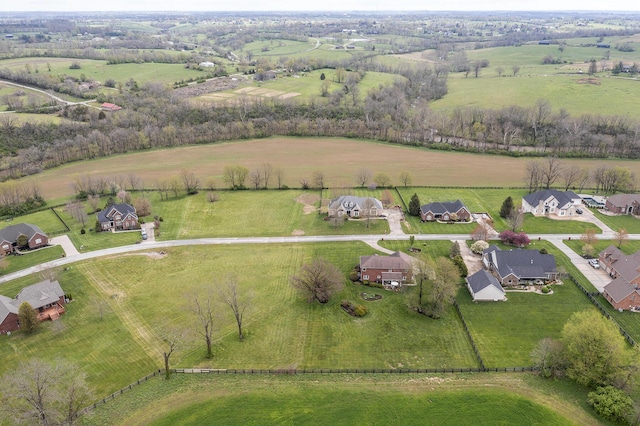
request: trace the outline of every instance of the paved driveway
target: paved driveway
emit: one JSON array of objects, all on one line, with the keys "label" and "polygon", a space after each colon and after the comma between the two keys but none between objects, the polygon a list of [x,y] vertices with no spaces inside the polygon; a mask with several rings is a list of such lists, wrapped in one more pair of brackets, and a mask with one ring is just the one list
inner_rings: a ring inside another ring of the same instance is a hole
[{"label": "paved driveway", "polygon": [[583,258],[566,245],[561,239],[549,238],[550,241],[566,255],[570,258],[571,261],[578,269],[592,284],[598,291],[602,293],[604,288],[612,279],[608,274],[601,269],[595,269],[589,265],[587,260]]}]

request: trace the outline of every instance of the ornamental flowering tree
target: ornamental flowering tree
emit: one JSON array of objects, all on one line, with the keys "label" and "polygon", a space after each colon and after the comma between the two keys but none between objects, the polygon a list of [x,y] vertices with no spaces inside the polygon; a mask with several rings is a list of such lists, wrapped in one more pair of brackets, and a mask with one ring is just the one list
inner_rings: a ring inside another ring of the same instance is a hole
[{"label": "ornamental flowering tree", "polygon": [[510,230],[504,230],[498,235],[502,243],[515,246],[522,247],[526,246],[530,244],[530,240],[524,232],[516,233]]}]

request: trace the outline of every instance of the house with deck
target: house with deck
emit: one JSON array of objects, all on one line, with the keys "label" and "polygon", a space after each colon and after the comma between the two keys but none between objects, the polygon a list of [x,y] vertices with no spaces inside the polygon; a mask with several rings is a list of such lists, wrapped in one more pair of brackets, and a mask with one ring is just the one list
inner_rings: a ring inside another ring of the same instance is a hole
[{"label": "house with deck", "polygon": [[360,277],[362,281],[376,282],[384,284],[398,283],[400,285],[412,281],[413,258],[405,253],[399,251],[387,256],[375,254],[370,256],[361,256],[359,265],[360,273]]},{"label": "house with deck", "polygon": [[20,326],[18,315],[19,308],[22,303],[27,302],[31,305],[36,312],[40,321],[51,320],[57,320],[65,311],[66,297],[58,281],[45,280],[39,283],[23,288],[14,299],[0,295],[0,334],[4,334],[18,330]]},{"label": "house with deck", "polygon": [[493,245],[483,251],[483,264],[485,268],[494,275],[502,286],[515,286],[549,282],[557,279],[558,273],[554,256],[549,254],[543,254],[536,250],[521,249],[503,250]]},{"label": "house with deck", "polygon": [[567,191],[563,192],[555,189],[548,189],[525,195],[522,199],[522,210],[526,213],[531,213],[535,216],[546,216],[553,215],[561,217],[568,217],[576,215],[576,210],[582,203],[581,197],[572,191]]},{"label": "house with deck", "polygon": [[114,204],[106,208],[98,213],[98,221],[103,231],[114,230],[133,230],[139,228],[138,218],[135,207],[129,204],[123,203],[119,204]]},{"label": "house with deck", "polygon": [[[34,249],[47,246],[50,238],[36,225],[24,223],[18,223],[20,224],[11,225],[0,230],[0,255],[6,255],[13,252],[17,249]],[[21,244],[22,242],[26,242],[26,244]],[[26,238],[21,238],[23,236]]]}]

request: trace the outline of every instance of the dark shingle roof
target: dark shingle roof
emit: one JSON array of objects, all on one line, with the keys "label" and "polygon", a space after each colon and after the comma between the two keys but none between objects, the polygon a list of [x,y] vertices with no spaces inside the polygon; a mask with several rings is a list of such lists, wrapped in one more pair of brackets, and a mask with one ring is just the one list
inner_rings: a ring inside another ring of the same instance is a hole
[{"label": "dark shingle roof", "polygon": [[0,322],[1,324],[10,313],[18,314],[18,308],[12,304],[13,299],[11,299],[5,296],[0,295]]},{"label": "dark shingle roof", "polygon": [[484,289],[488,287],[493,286],[497,288],[504,293],[504,291],[498,280],[486,270],[482,269],[466,278],[467,281],[474,294],[479,292]]},{"label": "dark shingle roof", "polygon": [[124,216],[130,213],[136,214],[135,208],[131,204],[122,203],[120,204],[115,204],[109,207],[104,209],[98,213],[98,220],[101,222],[106,222],[111,220],[110,217],[112,211],[115,210],[119,212]]},{"label": "dark shingle roof", "polygon": [[564,192],[553,189],[549,189],[525,195],[523,198],[529,205],[534,206],[538,206],[540,202],[547,199],[552,196],[558,201],[558,208],[564,208],[568,204],[572,204],[572,199],[580,198],[578,195],[571,191]]},{"label": "dark shingle roof", "polygon": [[64,296],[64,292],[57,281],[46,280],[39,283],[23,288],[12,302],[15,307],[19,307],[24,302],[28,302],[35,310],[41,307],[58,301],[59,297]]},{"label": "dark shingle roof", "polygon": [[615,303],[619,302],[629,295],[634,292],[638,292],[638,290],[628,283],[628,281],[624,279],[624,277],[620,276],[612,281],[604,287],[604,291],[612,298]]},{"label": "dark shingle roof", "polygon": [[640,194],[614,194],[607,199],[612,204],[617,207],[626,207],[635,203],[640,203]]},{"label": "dark shingle roof", "polygon": [[10,242],[15,243],[20,235],[26,235],[29,240],[37,233],[44,235],[47,235],[37,226],[32,224],[20,223],[18,224],[9,226],[4,228],[0,230],[0,240],[5,240]]},{"label": "dark shingle roof", "polygon": [[532,250],[518,249],[505,251],[493,246],[484,251],[492,257],[492,262],[497,266],[499,275],[505,277],[512,273],[519,278],[545,278],[547,273],[556,272],[556,263],[553,255],[546,254],[542,254],[537,250]]},{"label": "dark shingle roof", "polygon": [[425,214],[430,211],[436,214],[443,214],[448,212],[453,213],[458,211],[463,208],[467,209],[460,200],[458,200],[451,202],[434,202],[421,206],[421,213]]}]

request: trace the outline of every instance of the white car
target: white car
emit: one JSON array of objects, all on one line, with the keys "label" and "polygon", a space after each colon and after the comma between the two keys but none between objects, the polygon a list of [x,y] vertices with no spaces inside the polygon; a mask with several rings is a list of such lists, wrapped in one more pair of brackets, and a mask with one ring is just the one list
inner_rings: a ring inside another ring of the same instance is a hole
[{"label": "white car", "polygon": [[595,269],[599,269],[599,263],[598,259],[591,259],[587,262]]}]

